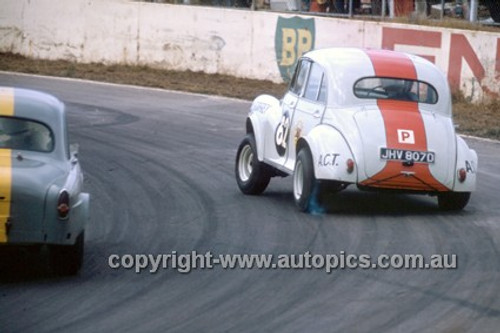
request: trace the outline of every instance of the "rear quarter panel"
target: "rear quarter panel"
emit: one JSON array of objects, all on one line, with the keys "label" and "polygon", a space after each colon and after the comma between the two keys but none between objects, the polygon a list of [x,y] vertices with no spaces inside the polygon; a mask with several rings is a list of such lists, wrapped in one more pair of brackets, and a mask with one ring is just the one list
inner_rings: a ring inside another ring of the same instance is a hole
[{"label": "rear quarter panel", "polygon": [[[259,161],[270,160],[277,160],[279,156],[273,144],[274,140],[274,132],[280,122],[282,114],[279,100],[272,96],[268,95],[259,95],[253,102],[251,106],[247,121],[247,133],[253,131],[254,136],[257,148],[257,153]],[[248,125],[249,121],[251,125],[250,129]]]},{"label": "rear quarter panel", "polygon": [[[54,184],[49,188],[46,198],[45,235],[45,242],[53,244],[74,244],[76,238],[84,229],[89,218],[89,194],[82,192],[83,182],[83,175],[80,166],[77,162],[72,163],[68,160],[66,164],[69,169],[66,177],[59,183]],[[70,209],[69,218],[65,219],[59,219],[57,212],[57,203],[61,190],[66,190],[70,196]]]},{"label": "rear quarter panel", "polygon": [[347,160],[351,159],[356,162],[353,154],[346,140],[340,131],[329,125],[324,124],[316,127],[308,133],[308,135],[300,139],[307,142],[312,155],[315,175],[316,179],[333,180],[349,183],[355,183],[357,180],[357,165],[352,173],[347,173]]},{"label": "rear quarter panel", "polygon": [[[478,161],[477,153],[473,150],[469,148],[467,144],[461,137],[457,136],[456,142],[457,148],[457,155],[455,173],[455,180],[453,190],[459,192],[473,192],[476,188]],[[456,181],[458,169],[464,168],[466,170],[467,174],[466,180],[461,184],[457,179]]]}]

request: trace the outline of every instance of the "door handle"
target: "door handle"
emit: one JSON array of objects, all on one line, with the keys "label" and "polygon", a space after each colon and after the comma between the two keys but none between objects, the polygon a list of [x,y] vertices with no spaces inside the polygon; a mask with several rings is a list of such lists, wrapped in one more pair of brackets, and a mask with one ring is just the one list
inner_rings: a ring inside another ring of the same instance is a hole
[{"label": "door handle", "polygon": [[318,110],[316,110],[313,114],[314,118],[320,118],[321,116],[321,112]]}]

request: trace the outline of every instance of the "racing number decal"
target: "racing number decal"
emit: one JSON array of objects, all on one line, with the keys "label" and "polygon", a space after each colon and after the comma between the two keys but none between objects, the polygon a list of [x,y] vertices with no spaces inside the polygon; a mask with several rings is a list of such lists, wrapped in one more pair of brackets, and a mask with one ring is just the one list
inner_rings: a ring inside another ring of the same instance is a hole
[{"label": "racing number decal", "polygon": [[287,142],[289,137],[290,125],[290,118],[288,112],[285,112],[282,117],[278,126],[275,133],[275,142],[277,151],[279,155],[280,156],[284,156],[287,148]]}]

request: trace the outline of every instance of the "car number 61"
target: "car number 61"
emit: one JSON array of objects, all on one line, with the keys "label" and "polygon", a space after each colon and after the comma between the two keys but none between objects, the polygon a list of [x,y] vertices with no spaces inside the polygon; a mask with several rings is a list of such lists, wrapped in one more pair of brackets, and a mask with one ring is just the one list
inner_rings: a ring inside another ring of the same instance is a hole
[{"label": "car number 61", "polygon": [[277,151],[280,156],[284,155],[287,148],[287,142],[289,134],[290,124],[290,119],[287,113],[285,113],[282,117],[278,126],[276,130],[275,136],[275,140]]}]

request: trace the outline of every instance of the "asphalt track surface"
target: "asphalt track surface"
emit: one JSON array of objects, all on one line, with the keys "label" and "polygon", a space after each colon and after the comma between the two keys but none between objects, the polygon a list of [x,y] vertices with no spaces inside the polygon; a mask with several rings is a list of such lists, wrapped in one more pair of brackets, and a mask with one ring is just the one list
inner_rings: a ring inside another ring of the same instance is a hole
[{"label": "asphalt track surface", "polygon": [[[0,332],[404,332],[495,332],[500,326],[500,215],[498,193],[500,186],[500,144],[468,139],[469,144],[478,152],[480,161],[477,191],[464,211],[456,213],[441,213],[433,197],[383,195],[350,189],[333,198],[326,214],[299,214],[293,204],[291,178],[275,178],[262,196],[245,196],[237,189],[233,171],[236,148],[244,134],[244,121],[250,103],[230,99],[132,87],[0,73],[0,84],[37,89],[54,94],[66,103],[71,141],[80,143],[80,160],[86,177],[85,188],[91,195],[91,220],[88,226],[84,267],[77,277],[59,277],[49,274],[40,256],[24,252],[2,255],[0,279]],[[368,254],[374,257],[380,254],[456,254],[459,268],[448,270],[358,269],[335,270],[328,275],[323,269],[225,270],[219,267],[183,274],[173,269],[161,269],[155,274],[108,267],[108,257],[112,254],[150,254],[189,253],[193,250],[218,254],[320,254]]]}]

